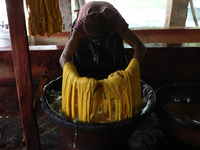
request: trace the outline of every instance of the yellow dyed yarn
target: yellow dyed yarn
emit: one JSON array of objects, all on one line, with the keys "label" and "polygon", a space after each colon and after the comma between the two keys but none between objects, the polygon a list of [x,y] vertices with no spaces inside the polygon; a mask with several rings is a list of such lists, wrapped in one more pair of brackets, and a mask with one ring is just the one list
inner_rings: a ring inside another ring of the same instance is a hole
[{"label": "yellow dyed yarn", "polygon": [[97,80],[93,78],[80,77],[74,65],[70,62],[66,63],[63,69],[62,94],[62,110],[69,118],[73,119],[77,119],[84,122],[109,122],[118,121],[129,118],[139,113],[140,105],[141,107],[140,82],[140,74],[139,63],[137,59],[133,58],[126,69],[117,71],[109,75],[108,78],[101,80]]},{"label": "yellow dyed yarn", "polygon": [[32,36],[39,35],[44,36],[46,33],[49,38],[53,33],[61,32],[62,30],[62,19],[59,7],[59,1],[57,0],[26,0],[26,2],[29,14],[28,23],[28,24],[29,35],[34,35]]}]

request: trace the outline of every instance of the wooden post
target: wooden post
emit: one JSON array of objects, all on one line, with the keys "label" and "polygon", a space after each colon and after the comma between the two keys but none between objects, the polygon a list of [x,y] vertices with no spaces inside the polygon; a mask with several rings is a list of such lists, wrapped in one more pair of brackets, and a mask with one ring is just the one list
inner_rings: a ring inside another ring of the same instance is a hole
[{"label": "wooden post", "polygon": [[29,150],[39,150],[40,148],[40,144],[38,130],[36,115],[35,115],[32,104],[32,79],[30,63],[29,52],[28,42],[26,28],[24,11],[23,0],[6,0],[7,10],[9,25],[11,39],[12,49],[13,60],[15,76],[17,88],[19,105],[24,134],[25,135],[25,139],[26,149]]},{"label": "wooden post", "polygon": [[189,1],[190,0],[168,0],[167,3],[166,17],[165,22],[165,27],[185,27],[185,24],[187,17],[188,8],[187,8]]}]

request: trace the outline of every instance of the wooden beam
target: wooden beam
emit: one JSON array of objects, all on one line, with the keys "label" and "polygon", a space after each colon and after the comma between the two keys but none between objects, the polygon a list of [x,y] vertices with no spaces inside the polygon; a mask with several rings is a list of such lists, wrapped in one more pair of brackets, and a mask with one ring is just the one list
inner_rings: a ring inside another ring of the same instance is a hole
[{"label": "wooden beam", "polygon": [[194,29],[176,28],[169,28],[167,29],[155,29],[137,30],[133,30],[134,33],[145,43],[181,43],[200,43],[200,29]]},{"label": "wooden beam", "polygon": [[[153,28],[145,29],[138,29],[136,28],[131,30],[145,43],[172,43],[170,44],[179,43],[200,43],[200,29],[198,28],[187,28],[183,27],[181,28],[175,27],[172,27],[168,28],[163,28],[151,29]],[[50,39],[46,37],[41,37],[37,36],[33,38],[35,38],[35,42],[39,45],[44,45],[49,43],[50,41],[51,43],[51,45],[65,45],[67,42],[67,40],[70,34],[69,32],[63,32],[61,33],[52,35],[51,39]],[[59,38],[59,43],[57,43],[57,42]],[[1,47],[0,49],[1,51]]]},{"label": "wooden beam", "polygon": [[28,44],[26,28],[24,11],[23,0],[6,0],[7,10],[9,25],[11,39],[14,69],[16,81],[18,96],[19,105],[20,109],[21,117],[25,139],[26,149],[29,150],[39,150],[40,148],[40,144],[38,132],[38,128],[35,113],[33,112],[32,101],[32,79],[30,65],[29,51]]}]

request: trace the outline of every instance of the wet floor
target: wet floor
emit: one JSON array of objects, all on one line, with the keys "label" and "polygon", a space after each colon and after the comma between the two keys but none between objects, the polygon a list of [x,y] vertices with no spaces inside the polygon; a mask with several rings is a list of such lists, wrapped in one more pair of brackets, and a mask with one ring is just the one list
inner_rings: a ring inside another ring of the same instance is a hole
[{"label": "wet floor", "polygon": [[[22,142],[23,134],[22,126],[20,118],[17,96],[16,87],[0,87],[0,150],[26,150],[24,143]],[[198,149],[184,144],[171,137],[166,134],[164,129],[163,129],[158,117],[157,117],[156,113],[152,112],[153,113],[139,124],[136,130],[132,135],[127,144],[128,145],[121,149],[122,150],[168,150],[176,148],[184,150],[196,150]],[[39,108],[37,112],[37,117],[39,132],[41,146],[41,150],[68,150],[66,143],[61,132],[51,120],[45,115],[43,111]]]}]

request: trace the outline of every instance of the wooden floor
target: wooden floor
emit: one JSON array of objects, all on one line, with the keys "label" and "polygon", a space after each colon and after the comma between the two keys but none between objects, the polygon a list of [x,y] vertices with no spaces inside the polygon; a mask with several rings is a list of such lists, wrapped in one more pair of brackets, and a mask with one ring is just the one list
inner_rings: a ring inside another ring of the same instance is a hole
[{"label": "wooden floor", "polygon": [[[23,136],[23,132],[18,105],[16,87],[0,87],[0,150],[25,150],[24,142],[23,144],[22,140]],[[126,146],[119,150],[158,150],[162,149],[163,150],[167,150],[176,148],[184,150],[197,150],[194,148],[186,145],[174,139],[166,134],[155,112],[153,112],[150,116],[141,122],[138,126],[136,130],[132,135]],[[55,124],[47,117],[41,109],[38,109],[37,113],[37,117],[41,147],[42,150],[69,150],[62,134]],[[35,91],[37,90],[32,90]]]}]

